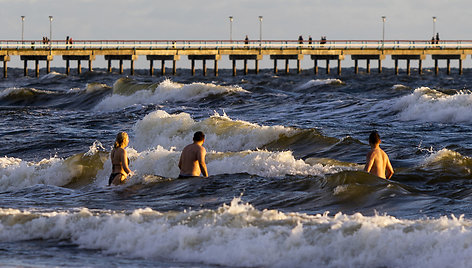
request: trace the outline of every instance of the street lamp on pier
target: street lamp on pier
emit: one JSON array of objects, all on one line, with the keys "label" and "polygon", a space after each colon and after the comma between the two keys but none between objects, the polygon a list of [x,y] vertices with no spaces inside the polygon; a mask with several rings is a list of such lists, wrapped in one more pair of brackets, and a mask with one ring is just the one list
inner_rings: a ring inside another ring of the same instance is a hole
[{"label": "street lamp on pier", "polygon": [[22,44],[24,44],[24,26],[25,16],[21,16],[22,24]]},{"label": "street lamp on pier", "polygon": [[382,39],[382,49],[384,48],[385,36],[385,28],[386,16],[382,16],[381,19],[382,17],[383,24]]},{"label": "street lamp on pier", "polygon": [[50,46],[51,48],[52,40],[52,24],[53,16],[49,16],[50,26],[50,39],[49,37],[50,41],[48,42],[50,42]]},{"label": "street lamp on pier", "polygon": [[262,46],[262,26],[263,16],[259,16],[260,26],[260,46]]},{"label": "street lamp on pier", "polygon": [[232,28],[233,16],[229,16],[230,26],[230,40],[232,43]]},{"label": "street lamp on pier", "polygon": [[432,17],[433,21],[433,39],[435,37],[436,33],[435,25],[436,23],[437,17],[435,16]]}]

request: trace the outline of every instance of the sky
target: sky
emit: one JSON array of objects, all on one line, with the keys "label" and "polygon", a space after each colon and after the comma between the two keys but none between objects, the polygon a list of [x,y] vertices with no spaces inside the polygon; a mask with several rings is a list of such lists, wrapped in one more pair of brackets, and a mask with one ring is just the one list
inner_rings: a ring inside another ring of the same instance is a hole
[{"label": "sky", "polygon": [[380,40],[382,36],[382,16],[386,16],[385,40],[429,40],[433,34],[433,16],[437,16],[436,29],[443,40],[472,40],[472,27],[470,27],[472,15],[470,0],[274,0],[84,0],[0,0],[0,40],[21,40],[21,16],[25,16],[24,35],[25,40],[38,39],[49,35],[49,16],[53,16],[52,29],[53,40],[64,39],[69,36],[76,40],[228,40],[230,36],[229,16],[233,16],[233,39],[243,39],[246,34],[252,39],[259,39],[259,16],[263,16],[262,29],[263,39],[294,40],[303,35],[305,39],[310,35],[315,39],[324,36],[332,40],[346,40],[353,39]]}]

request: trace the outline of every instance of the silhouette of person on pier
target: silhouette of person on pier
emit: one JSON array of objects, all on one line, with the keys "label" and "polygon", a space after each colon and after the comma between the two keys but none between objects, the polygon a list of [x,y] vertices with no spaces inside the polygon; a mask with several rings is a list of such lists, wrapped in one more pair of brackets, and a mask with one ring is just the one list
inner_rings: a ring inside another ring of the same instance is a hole
[{"label": "silhouette of person on pier", "polygon": [[311,41],[313,40],[311,35],[309,35],[308,42],[309,46],[310,45],[314,42]]},{"label": "silhouette of person on pier", "polygon": [[248,47],[249,41],[248,35],[246,35],[244,41],[245,39],[244,43],[248,46],[245,47]]},{"label": "silhouette of person on pier", "polygon": [[439,39],[440,41],[439,34],[440,33],[437,33],[436,36],[436,44],[439,44]]}]

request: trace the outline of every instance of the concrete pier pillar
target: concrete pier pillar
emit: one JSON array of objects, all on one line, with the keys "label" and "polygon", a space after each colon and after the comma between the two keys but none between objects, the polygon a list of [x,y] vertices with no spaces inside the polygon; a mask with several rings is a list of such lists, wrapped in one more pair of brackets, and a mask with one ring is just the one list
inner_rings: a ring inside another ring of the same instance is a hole
[{"label": "concrete pier pillar", "polygon": [[46,61],[46,71],[48,75],[51,71],[50,66],[50,61],[48,61],[50,60]]},{"label": "concrete pier pillar", "polygon": [[369,73],[370,73],[370,59],[367,59],[366,62],[366,72]]},{"label": "concrete pier pillar", "polygon": [[285,61],[285,73],[288,74],[289,72],[289,61],[287,58]]},{"label": "concrete pier pillar", "polygon": [[28,75],[27,60],[24,60],[24,76],[28,76]]},{"label": "concrete pier pillar", "polygon": [[232,67],[233,72],[233,76],[236,76],[236,60],[233,60],[232,62],[232,66],[233,68]]},{"label": "concrete pier pillar", "polygon": [[326,60],[326,74],[330,74],[330,61],[328,60]]},{"label": "concrete pier pillar", "polygon": [[459,59],[459,75],[462,75],[463,73],[463,63],[462,59]]},{"label": "concrete pier pillar", "polygon": [[259,74],[259,60],[256,59],[255,62],[255,73],[258,74]]},{"label": "concrete pier pillar", "polygon": [[154,69],[153,62],[155,61],[151,60],[150,61],[150,65],[149,72],[150,76],[153,76],[154,74]]},{"label": "concrete pier pillar", "polygon": [[297,60],[297,73],[300,74],[301,72],[301,62],[298,58]]},{"label": "concrete pier pillar", "polygon": [[450,67],[450,59],[447,59],[447,75],[450,75],[451,68]]},{"label": "concrete pier pillar", "polygon": [[405,60],[407,61],[407,75],[410,75],[411,74],[410,61],[409,59]]},{"label": "concrete pier pillar", "polygon": [[435,75],[438,75],[439,71],[438,61],[439,60],[435,59]]},{"label": "concrete pier pillar", "polygon": [[395,59],[395,75],[398,75],[399,71],[398,70],[398,59]]},{"label": "concrete pier pillar", "polygon": [[274,74],[277,74],[278,73],[277,64],[277,59],[274,59]]},{"label": "concrete pier pillar", "polygon": [[215,59],[214,62],[214,76],[218,76],[218,60]]},{"label": "concrete pier pillar", "polygon": [[203,64],[202,62],[203,66],[203,76],[206,76],[207,74],[206,60],[204,59],[202,60]]},{"label": "concrete pier pillar", "polygon": [[165,60],[162,60],[161,63],[161,75],[164,76],[165,74]]},{"label": "concrete pier pillar", "polygon": [[249,60],[245,59],[243,60],[244,64],[244,75],[247,75],[248,73],[248,63],[247,65],[248,61]]},{"label": "concrete pier pillar", "polygon": [[193,58],[191,61],[191,75],[194,76],[195,74],[195,61]]},{"label": "concrete pier pillar", "polygon": [[123,61],[121,58],[119,61],[119,73],[122,74],[123,74]]},{"label": "concrete pier pillar", "polygon": [[314,60],[314,74],[317,75],[318,73],[318,60]]},{"label": "concrete pier pillar", "polygon": [[110,74],[112,71],[112,67],[111,60],[108,60],[108,66],[107,70]]},{"label": "concrete pier pillar", "polygon": [[358,61],[356,58],[355,63],[355,74],[358,74]]},{"label": "concrete pier pillar", "polygon": [[379,59],[378,62],[378,73],[382,73],[382,60]]},{"label": "concrete pier pillar", "polygon": [[173,63],[173,75],[176,75],[176,61],[174,58]]},{"label": "concrete pier pillar", "polygon": [[7,78],[8,77],[7,70],[8,70],[7,63],[9,60],[9,56],[4,56],[3,59],[3,74],[4,78]]},{"label": "concrete pier pillar", "polygon": [[81,74],[81,60],[78,60],[77,71],[78,74]]},{"label": "concrete pier pillar", "polygon": [[420,58],[418,65],[418,72],[421,76],[423,74],[422,67],[422,61]]},{"label": "concrete pier pillar", "polygon": [[341,75],[342,70],[341,63],[341,59],[338,59],[337,62],[337,74],[340,75]]},{"label": "concrete pier pillar", "polygon": [[132,60],[130,62],[130,74],[133,75],[135,74],[134,69],[135,62],[136,61]]},{"label": "concrete pier pillar", "polygon": [[88,61],[88,66],[89,72],[92,72],[93,70],[92,61],[90,58]]},{"label": "concrete pier pillar", "polygon": [[66,75],[69,75],[70,73],[70,60],[66,60],[66,68],[65,69]]},{"label": "concrete pier pillar", "polygon": [[39,60],[35,60],[35,76],[38,77],[39,77]]}]

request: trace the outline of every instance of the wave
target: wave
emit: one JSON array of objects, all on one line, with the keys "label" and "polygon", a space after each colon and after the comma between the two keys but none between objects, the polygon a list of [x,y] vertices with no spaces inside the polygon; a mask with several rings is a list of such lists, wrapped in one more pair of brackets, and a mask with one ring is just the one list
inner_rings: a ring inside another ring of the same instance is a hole
[{"label": "wave", "polygon": [[22,211],[14,209],[0,209],[0,241],[4,243],[32,240],[67,240],[85,249],[101,250],[104,254],[117,255],[124,255],[136,258],[159,260],[171,259],[178,262],[185,262],[238,267],[319,267],[469,267],[469,257],[472,253],[470,242],[472,235],[472,220],[456,216],[414,220],[405,220],[386,215],[365,216],[359,213],[348,215],[340,213],[332,216],[328,213],[313,215],[298,213],[285,213],[275,210],[257,210],[252,205],[242,202],[240,198],[234,198],[229,205],[224,204],[215,210],[208,209],[161,212],[148,208],[135,210],[128,213],[109,211],[92,211],[86,208],[74,211],[52,212]]},{"label": "wave", "polygon": [[292,136],[300,132],[300,130],[288,127],[280,126],[263,126],[240,120],[233,120],[225,114],[220,115],[216,112],[208,118],[201,121],[194,121],[188,113],[170,114],[162,110],[158,110],[147,115],[133,126],[134,137],[131,143],[133,147],[140,151],[159,146],[169,149],[174,147],[181,151],[184,146],[192,142],[194,132],[202,130],[205,134],[205,147],[210,150],[223,152],[228,151],[239,151],[260,148],[266,144],[284,137]]},{"label": "wave", "polygon": [[468,176],[472,175],[472,158],[466,156],[462,156],[460,153],[447,149],[441,149],[440,151],[434,152],[424,160],[420,167],[429,171],[436,171],[443,175],[446,174],[454,174],[461,177]]},{"label": "wave", "polygon": [[169,101],[173,102],[178,101],[193,101],[200,100],[209,96],[226,94],[241,93],[249,93],[247,91],[238,86],[222,86],[209,83],[196,82],[189,84],[180,84],[167,79],[159,83],[150,84],[148,83],[140,83],[128,78],[120,78],[115,83],[113,87],[113,95],[102,100],[95,108],[97,110],[114,110],[138,104],[160,104]]},{"label": "wave", "polygon": [[446,94],[437,90],[431,89],[427,87],[422,87],[414,90],[412,94],[400,98],[396,100],[392,107],[392,110],[399,112],[399,119],[404,121],[415,120],[425,122],[455,123],[462,122],[472,122],[472,118],[468,115],[472,113],[472,92],[468,91],[468,90],[456,92],[455,94]]},{"label": "wave", "polygon": [[344,83],[344,82],[338,79],[313,79],[315,80],[311,80],[301,85],[296,88],[297,90],[301,90],[310,88],[323,85],[343,85]]}]

